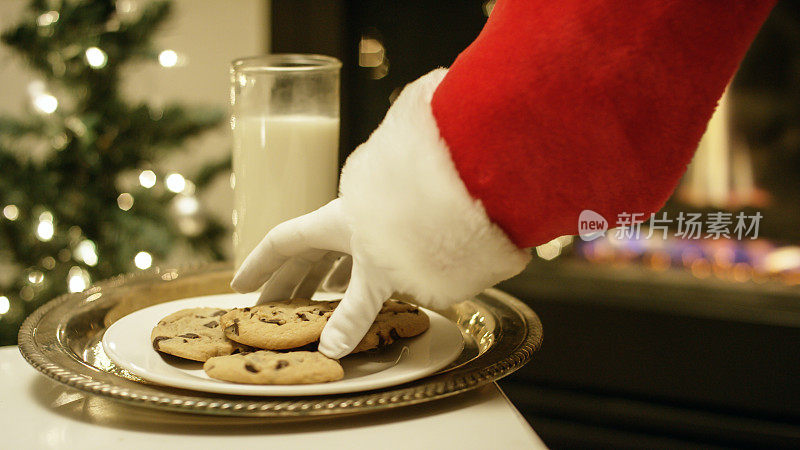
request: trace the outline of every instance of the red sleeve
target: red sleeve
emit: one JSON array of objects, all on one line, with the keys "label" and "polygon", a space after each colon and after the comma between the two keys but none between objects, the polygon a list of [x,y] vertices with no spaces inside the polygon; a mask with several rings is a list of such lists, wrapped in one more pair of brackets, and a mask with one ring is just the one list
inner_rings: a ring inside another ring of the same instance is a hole
[{"label": "red sleeve", "polygon": [[560,235],[577,234],[578,214],[585,209],[597,211],[613,225],[619,212],[651,213],[661,208],[683,174],[718,100],[775,1],[669,0],[614,1],[610,0],[499,0],[481,34],[456,60],[434,94],[431,104],[434,117],[460,176],[472,197],[481,200],[491,220],[500,226],[519,247],[535,246]]}]

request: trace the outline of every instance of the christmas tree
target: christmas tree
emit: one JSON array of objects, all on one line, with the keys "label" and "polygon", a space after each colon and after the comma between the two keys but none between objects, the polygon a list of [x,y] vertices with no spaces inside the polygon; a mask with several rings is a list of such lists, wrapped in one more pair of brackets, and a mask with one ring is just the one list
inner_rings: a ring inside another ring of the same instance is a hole
[{"label": "christmas tree", "polygon": [[162,173],[156,164],[163,155],[180,149],[185,140],[220,124],[225,116],[219,109],[172,105],[153,107],[128,101],[120,95],[121,72],[125,66],[136,62],[170,64],[176,54],[157,50],[150,39],[171,13],[169,2],[154,2],[139,6],[138,14],[124,14],[113,0],[33,0],[21,22],[2,33],[2,41],[22,57],[37,77],[30,82],[31,105],[25,117],[0,117],[0,345],[14,344],[19,323],[33,310],[58,294],[84,290],[90,283],[121,273],[145,268],[165,258],[176,245],[188,246],[202,258],[221,259],[220,241],[226,229],[202,211],[195,195],[218,173],[230,167],[229,157],[207,166],[190,181],[179,174]]}]

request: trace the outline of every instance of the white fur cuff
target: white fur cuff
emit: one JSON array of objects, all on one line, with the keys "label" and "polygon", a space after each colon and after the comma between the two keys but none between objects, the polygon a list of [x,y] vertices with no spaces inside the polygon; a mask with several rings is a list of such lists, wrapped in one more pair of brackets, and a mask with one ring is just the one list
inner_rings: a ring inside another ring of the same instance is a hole
[{"label": "white fur cuff", "polygon": [[436,88],[446,74],[446,69],[437,69],[405,87],[388,112],[384,120],[366,142],[357,148],[348,159],[341,176],[340,193],[345,211],[350,220],[360,250],[366,252],[371,262],[384,270],[395,290],[411,295],[424,306],[443,308],[455,302],[464,300],[495,284],[520,272],[530,260],[529,252],[515,246],[501,229],[490,221],[481,203],[470,196],[452,161],[446,144],[441,137],[431,110],[430,101]]}]

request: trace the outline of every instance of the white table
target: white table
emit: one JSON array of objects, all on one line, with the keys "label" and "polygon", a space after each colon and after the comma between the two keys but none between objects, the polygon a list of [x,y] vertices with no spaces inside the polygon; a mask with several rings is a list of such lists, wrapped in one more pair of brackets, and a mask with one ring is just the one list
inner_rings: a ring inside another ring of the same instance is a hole
[{"label": "white table", "polygon": [[0,355],[0,447],[10,449],[149,449],[153,448],[234,450],[257,449],[384,449],[505,449],[546,448],[542,442],[496,384],[447,399],[365,415],[322,419],[300,422],[281,422],[260,418],[233,418],[193,415],[149,410],[86,394],[53,381],[37,372],[24,361],[17,347],[1,347]]}]

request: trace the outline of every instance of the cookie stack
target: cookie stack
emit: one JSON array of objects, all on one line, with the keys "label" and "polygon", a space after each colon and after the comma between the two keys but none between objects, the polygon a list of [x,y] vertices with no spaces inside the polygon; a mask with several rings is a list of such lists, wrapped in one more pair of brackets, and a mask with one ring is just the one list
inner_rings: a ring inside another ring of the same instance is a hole
[{"label": "cookie stack", "polygon": [[[179,311],[162,319],[152,331],[151,338],[154,349],[160,352],[205,363],[203,368],[210,377],[231,382],[255,384],[303,384],[336,381],[344,376],[343,370],[338,361],[330,359],[316,351],[308,351],[308,347],[315,347],[323,328],[339,302],[323,302],[300,299],[267,303],[256,306],[229,310],[213,308],[196,308]],[[402,302],[390,300],[384,304],[372,326],[352,353],[383,348],[400,338],[416,336],[428,329],[429,319],[425,313],[415,306]]]}]

